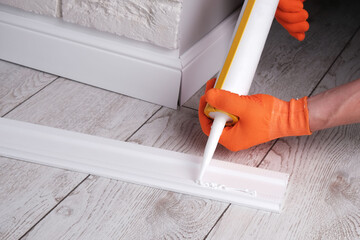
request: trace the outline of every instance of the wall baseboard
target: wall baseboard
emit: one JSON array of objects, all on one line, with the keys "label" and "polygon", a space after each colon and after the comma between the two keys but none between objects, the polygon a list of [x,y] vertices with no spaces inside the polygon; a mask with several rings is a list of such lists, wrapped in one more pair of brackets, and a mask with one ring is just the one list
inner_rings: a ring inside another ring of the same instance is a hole
[{"label": "wall baseboard", "polygon": [[178,50],[170,50],[119,37],[67,23],[59,19],[37,15],[0,4],[0,59],[8,61],[98,87],[172,108],[177,108],[178,104],[182,105],[211,77],[221,68],[229,44],[239,11],[235,12],[221,23],[208,34],[181,55]]},{"label": "wall baseboard", "polygon": [[223,161],[213,160],[207,170],[203,180],[207,183],[217,183],[215,187],[201,186],[195,182],[201,163],[201,157],[114,140],[53,128],[8,119],[0,118],[0,155],[20,160],[106,177],[162,189],[246,206],[276,212],[280,211],[283,205],[289,174],[271,171]]}]

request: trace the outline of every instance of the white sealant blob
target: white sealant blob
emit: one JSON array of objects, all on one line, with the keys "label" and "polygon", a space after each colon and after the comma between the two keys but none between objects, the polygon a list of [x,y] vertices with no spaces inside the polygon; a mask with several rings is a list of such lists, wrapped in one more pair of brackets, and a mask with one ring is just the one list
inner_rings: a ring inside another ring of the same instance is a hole
[{"label": "white sealant blob", "polygon": [[210,182],[205,182],[198,180],[196,180],[196,183],[201,186],[204,187],[206,187],[218,190],[229,191],[234,191],[242,193],[256,198],[257,194],[256,190],[245,189],[235,188],[226,187],[226,186],[221,184]]}]

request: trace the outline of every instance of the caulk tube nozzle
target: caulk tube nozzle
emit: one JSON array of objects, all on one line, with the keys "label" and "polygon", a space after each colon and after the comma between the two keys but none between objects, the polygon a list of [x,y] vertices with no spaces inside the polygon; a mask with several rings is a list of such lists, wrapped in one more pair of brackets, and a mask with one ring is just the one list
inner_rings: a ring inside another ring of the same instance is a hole
[{"label": "caulk tube nozzle", "polygon": [[[248,94],[258,64],[277,8],[279,0],[245,0],[237,22],[228,53],[223,66],[218,76],[214,88],[225,90],[241,95]],[[201,181],[205,171],[210,162],[226,122],[227,115],[208,108],[204,113],[208,116],[214,119],[213,125],[210,134],[205,150],[203,162],[198,180]],[[211,114],[217,115],[214,118]]]},{"label": "caulk tube nozzle", "polygon": [[203,177],[206,169],[210,163],[216,148],[221,135],[225,126],[226,122],[230,120],[229,116],[223,113],[219,112],[213,112],[211,114],[214,120],[211,129],[207,143],[204,152],[203,160],[199,176],[197,180],[201,183]]}]

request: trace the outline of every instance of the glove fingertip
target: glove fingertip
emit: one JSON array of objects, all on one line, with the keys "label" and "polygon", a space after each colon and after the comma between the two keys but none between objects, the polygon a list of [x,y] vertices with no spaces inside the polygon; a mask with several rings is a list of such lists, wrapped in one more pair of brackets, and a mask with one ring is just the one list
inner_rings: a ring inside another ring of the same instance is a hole
[{"label": "glove fingertip", "polygon": [[290,32],[290,35],[297,39],[299,41],[303,41],[305,38],[305,33],[301,32]]},{"label": "glove fingertip", "polygon": [[304,32],[308,31],[310,27],[309,23],[308,23],[306,20],[304,24],[306,25],[306,30]]},{"label": "glove fingertip", "polygon": [[304,8],[301,12],[301,13],[303,16],[306,21],[309,17],[309,14]]},{"label": "glove fingertip", "polygon": [[211,78],[213,79],[208,80],[206,84],[206,87],[205,92],[206,92],[212,88],[214,87],[216,80],[216,78]]},{"label": "glove fingertip", "polygon": [[278,7],[281,10],[285,12],[297,12],[304,8],[304,6],[302,2],[300,1],[280,1]]},{"label": "glove fingertip", "polygon": [[204,113],[204,109],[206,105],[205,96],[202,96],[200,99],[198,114],[198,116],[202,131],[207,135],[209,135],[211,127],[212,120],[209,119]]},{"label": "glove fingertip", "polygon": [[217,89],[211,88],[213,89],[210,89],[206,92],[205,97],[206,102],[213,106],[218,102],[219,95],[222,93]]},{"label": "glove fingertip", "polygon": [[244,96],[240,96],[236,94],[224,90],[216,89],[212,89],[207,92],[205,96],[206,98],[206,102],[208,102],[213,107],[231,114],[238,116],[243,112],[243,108],[241,104],[244,100]]},{"label": "glove fingertip", "polygon": [[305,33],[299,33],[297,39],[297,40],[302,41],[304,41],[305,37]]}]

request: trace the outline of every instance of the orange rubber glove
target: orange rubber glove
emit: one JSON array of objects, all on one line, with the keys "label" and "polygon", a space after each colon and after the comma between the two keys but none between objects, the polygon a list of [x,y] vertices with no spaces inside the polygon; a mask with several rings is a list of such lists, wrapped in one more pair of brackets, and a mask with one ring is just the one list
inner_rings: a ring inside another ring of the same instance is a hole
[{"label": "orange rubber glove", "polygon": [[289,102],[283,101],[272,96],[263,94],[259,94],[247,96],[242,96],[226,91],[218,89],[213,89],[215,79],[210,79],[207,84],[205,95],[201,97],[199,108],[199,118],[202,129],[205,134],[209,135],[213,120],[208,118],[204,113],[204,109],[207,103],[216,108],[239,117],[239,121],[234,125],[229,127],[225,127],[223,132],[220,138],[219,143],[232,151],[237,151],[249,148],[256,145],[278,138],[288,136],[311,135],[309,124],[309,120],[307,104],[307,97],[297,100],[293,99]]},{"label": "orange rubber glove", "polygon": [[306,20],[308,19],[308,12],[304,8],[303,4],[304,0],[280,0],[275,16],[276,20],[288,31],[290,35],[294,37],[300,41],[303,41],[305,37],[305,33],[309,28],[309,24]]}]

